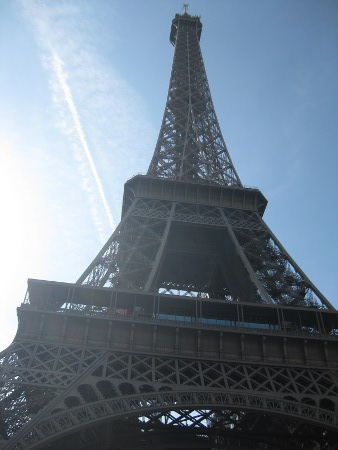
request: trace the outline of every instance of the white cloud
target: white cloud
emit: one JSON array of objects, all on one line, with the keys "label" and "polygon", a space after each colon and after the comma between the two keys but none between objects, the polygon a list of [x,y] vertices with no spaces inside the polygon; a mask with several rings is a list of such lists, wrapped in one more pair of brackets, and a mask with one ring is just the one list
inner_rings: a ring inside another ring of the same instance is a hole
[{"label": "white cloud", "polygon": [[[115,227],[114,221],[107,201],[102,182],[98,173],[91,153],[83,130],[78,112],[74,103],[71,91],[67,83],[63,68],[63,63],[57,53],[54,51],[52,57],[54,70],[68,108],[71,114],[74,124],[75,129],[83,151],[86,157],[89,166],[97,187],[98,192],[108,219],[110,225],[113,231]],[[94,213],[96,218],[96,210],[94,206]]]},{"label": "white cloud", "polygon": [[[150,158],[149,151],[154,145],[154,131],[147,121],[142,101],[137,94],[116,72],[112,66],[100,58],[100,49],[94,48],[92,40],[93,36],[99,32],[96,11],[91,2],[71,0],[67,2],[57,1],[22,0],[21,4],[26,18],[32,26],[38,42],[41,53],[41,57],[49,79],[54,107],[58,118],[58,127],[67,137],[77,163],[81,179],[80,183],[87,196],[88,207],[101,241],[107,240],[108,224],[110,229],[114,227],[114,222],[118,221],[122,187],[127,178],[140,171],[144,170]],[[101,7],[107,7],[107,2],[99,2]],[[114,14],[110,4],[108,14]]]}]

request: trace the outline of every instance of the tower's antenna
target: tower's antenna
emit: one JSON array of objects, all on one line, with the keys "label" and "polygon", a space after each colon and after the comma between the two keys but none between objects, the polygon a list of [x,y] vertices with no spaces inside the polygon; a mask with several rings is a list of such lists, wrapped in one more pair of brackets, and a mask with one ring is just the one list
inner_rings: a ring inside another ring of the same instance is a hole
[{"label": "tower's antenna", "polygon": [[184,3],[183,6],[182,10],[183,8],[184,10],[184,14],[188,14],[189,4]]}]

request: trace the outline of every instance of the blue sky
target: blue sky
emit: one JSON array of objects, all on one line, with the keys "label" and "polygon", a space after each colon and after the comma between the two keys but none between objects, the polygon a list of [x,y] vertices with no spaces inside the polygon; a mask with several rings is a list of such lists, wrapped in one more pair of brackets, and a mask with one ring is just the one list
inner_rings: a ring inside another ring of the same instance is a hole
[{"label": "blue sky", "polygon": [[[16,308],[24,298],[27,278],[74,282],[89,264],[119,221],[123,183],[136,173],[145,173],[154,149],[164,109],[173,54],[169,39],[171,21],[175,13],[182,11],[182,2],[174,0],[17,0],[0,2],[0,156],[2,312],[0,319],[0,347],[5,348],[13,338],[17,327]],[[338,265],[337,165],[338,161],[338,1],[331,0],[190,0],[190,13],[202,16],[203,28],[201,45],[215,107],[225,140],[242,182],[246,185],[259,187],[269,201],[265,217],[267,223],[302,269],[331,302],[338,308],[336,289]]]}]

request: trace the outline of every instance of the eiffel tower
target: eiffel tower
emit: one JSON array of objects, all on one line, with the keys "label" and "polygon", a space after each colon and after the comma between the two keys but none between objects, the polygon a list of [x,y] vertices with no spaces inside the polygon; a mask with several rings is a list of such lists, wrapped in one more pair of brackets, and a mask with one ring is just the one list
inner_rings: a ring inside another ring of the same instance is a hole
[{"label": "eiffel tower", "polygon": [[201,18],[188,14],[187,9],[172,20],[170,39],[175,51],[167,100],[158,140],[147,174],[135,176],[125,183],[121,222],[102,249],[75,284],[29,279],[26,298],[18,310],[18,331],[13,343],[0,354],[1,372],[0,449],[98,449],[121,450],[161,449],[332,450],[338,448],[338,316],[336,310],[303,273],[262,219],[267,202],[260,190],[243,186],[234,167],[222,136],[213,105],[199,44],[202,29]]}]

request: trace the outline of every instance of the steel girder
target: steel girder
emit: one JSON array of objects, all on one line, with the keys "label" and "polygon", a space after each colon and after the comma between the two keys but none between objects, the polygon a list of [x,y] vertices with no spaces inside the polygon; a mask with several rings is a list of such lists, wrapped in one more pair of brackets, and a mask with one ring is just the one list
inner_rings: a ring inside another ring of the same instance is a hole
[{"label": "steel girder", "polygon": [[257,212],[252,212],[237,210],[236,211],[224,210],[233,231],[240,246],[265,289],[274,303],[298,306],[321,307],[333,309],[333,307],[306,276],[300,268],[295,262],[265,223]]},{"label": "steel girder", "polygon": [[[177,429],[196,430],[197,423],[202,426],[204,435],[219,441],[236,438],[234,426],[228,426],[223,416],[230,415],[239,422],[235,428],[240,430],[245,422],[255,418],[255,423],[261,423],[259,417],[272,414],[287,428],[292,424],[289,439],[296,439],[298,446],[288,448],[300,448],[302,430],[307,429],[306,423],[315,425],[317,439],[324,441],[338,430],[337,414],[338,376],[336,369],[322,369],[294,367],[263,366],[248,363],[190,359],[179,356],[159,356],[117,352],[33,342],[17,342],[2,354],[2,378],[5,383],[2,393],[4,425],[7,430],[4,439],[16,434],[5,447],[9,449],[30,448],[60,448],[60,441],[65,435],[82,433],[84,429],[93,429],[101,423],[116,423],[121,420],[137,424],[140,433],[141,427],[153,430],[154,422],[163,427]],[[256,430],[255,442],[266,439],[272,449],[272,437]],[[275,421],[272,417],[271,430],[278,434]],[[323,434],[322,428],[330,430]],[[251,432],[256,428],[251,423]],[[23,422],[29,422],[24,428]],[[78,448],[85,448],[78,444]]]},{"label": "steel girder", "polygon": [[174,202],[148,198],[136,198],[123,218],[119,226],[95,259],[78,281],[84,284],[149,291],[159,291],[195,293],[195,295],[221,296],[232,299],[299,306],[307,306],[333,309],[333,307],[304,274],[270,230],[256,211],[249,211],[238,208],[218,208],[213,206],[193,203]]}]

